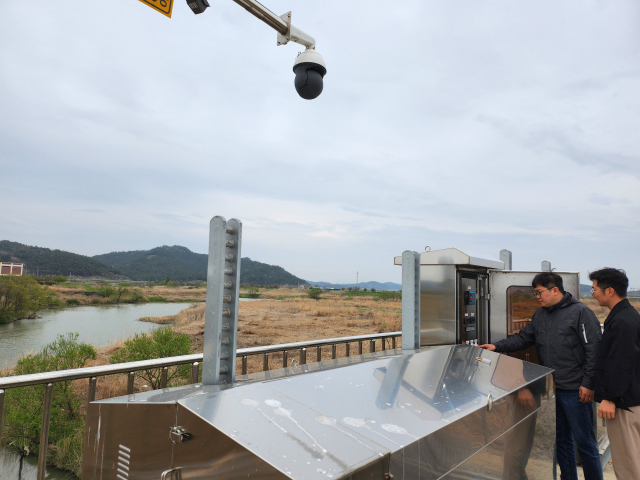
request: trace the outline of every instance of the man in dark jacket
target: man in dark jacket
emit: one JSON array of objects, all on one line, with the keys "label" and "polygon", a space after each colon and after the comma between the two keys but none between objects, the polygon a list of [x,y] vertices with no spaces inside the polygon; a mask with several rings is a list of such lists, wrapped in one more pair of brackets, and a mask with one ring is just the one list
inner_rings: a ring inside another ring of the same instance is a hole
[{"label": "man in dark jacket", "polygon": [[585,480],[602,480],[602,469],[593,426],[594,372],[598,346],[601,336],[601,327],[594,313],[571,294],[564,291],[562,278],[553,272],[544,272],[535,276],[532,282],[535,294],[541,306],[534,314],[529,324],[511,337],[492,344],[480,345],[485,349],[506,352],[518,351],[536,345],[541,364],[555,370],[554,375],[556,390],[556,439],[557,457],[562,480],[577,480],[574,440],[581,457]]},{"label": "man in dark jacket", "polygon": [[598,411],[599,417],[606,419],[607,430],[610,442],[613,465],[617,479],[640,479],[640,314],[631,304],[627,298],[628,278],[623,271],[611,268],[605,268],[591,273],[589,277],[592,282],[592,294],[600,305],[610,308],[610,312],[604,323],[604,331],[599,348],[595,377],[595,400],[601,402]]}]

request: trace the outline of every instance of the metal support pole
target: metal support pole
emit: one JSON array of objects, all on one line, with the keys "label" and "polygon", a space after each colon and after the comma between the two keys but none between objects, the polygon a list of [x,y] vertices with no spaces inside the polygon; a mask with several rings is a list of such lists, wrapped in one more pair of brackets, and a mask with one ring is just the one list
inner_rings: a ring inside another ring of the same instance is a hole
[{"label": "metal support pole", "polygon": [[203,385],[214,385],[231,383],[235,380],[236,362],[239,291],[241,252],[242,224],[238,219],[225,220],[221,215],[211,218],[210,224],[205,319],[205,327],[203,351]]},{"label": "metal support pole", "polygon": [[321,362],[322,360],[322,350],[321,346],[317,346],[317,362]]},{"label": "metal support pole", "polygon": [[269,355],[268,353],[264,353],[263,358],[263,371],[268,371],[269,369]]},{"label": "metal support pole", "polygon": [[[97,378],[95,377],[90,377],[89,380],[89,389],[87,401],[87,410],[88,408],[90,403],[95,400],[96,388]],[[0,427],[1,429],[1,424]]]},{"label": "metal support pole", "polygon": [[161,382],[160,387],[163,389],[167,388],[168,378],[168,366],[167,368],[166,366],[162,368],[161,378]]},{"label": "metal support pole", "polygon": [[242,357],[242,374],[245,375],[247,374],[247,356],[245,355],[243,356]]},{"label": "metal support pole", "polygon": [[43,404],[43,408],[41,430],[39,449],[37,480],[45,480],[46,468],[46,461],[47,455],[50,420],[52,401],[52,394],[53,384],[49,383],[45,385],[45,390]]},{"label": "metal support pole", "polygon": [[420,254],[412,251],[405,251],[402,255],[402,349],[416,349],[420,348]]},{"label": "metal support pole", "polygon": [[392,337],[392,349],[396,349],[396,337]]},{"label": "metal support pole", "polygon": [[370,343],[369,347],[370,349],[370,353],[376,352],[375,351],[375,340],[371,339],[369,343]]},{"label": "metal support pole", "polygon": [[385,338],[383,338],[382,341],[382,351],[385,351],[386,349],[386,343],[387,339]]},{"label": "metal support pole", "polygon": [[306,348],[302,348],[301,350],[300,348],[300,362],[299,360],[300,365],[305,365],[307,362],[307,352]]},{"label": "metal support pole", "polygon": [[500,251],[500,259],[505,265],[505,270],[512,270],[512,252],[506,249],[504,249]]},{"label": "metal support pole", "polygon": [[128,393],[129,395],[133,394],[134,390],[134,386],[135,372],[129,372],[128,377]]},{"label": "metal support pole", "polygon": [[4,407],[5,391],[2,389],[0,389],[0,440],[2,437],[2,427]]},{"label": "metal support pole", "polygon": [[344,356],[349,357],[350,355],[350,343],[347,342],[345,345],[346,349],[346,355]]},{"label": "metal support pole", "polygon": [[283,368],[286,368],[288,365],[288,351],[284,350],[286,351],[283,351]]},{"label": "metal support pole", "polygon": [[360,340],[358,342],[358,354],[361,355],[363,354],[363,342],[364,341]]},{"label": "metal support pole", "polygon": [[337,357],[337,346],[336,344],[332,344],[332,359],[336,359]]},{"label": "metal support pole", "polygon": [[190,375],[190,384],[194,384],[198,383],[199,371],[199,364],[198,362],[194,362],[191,366]]}]

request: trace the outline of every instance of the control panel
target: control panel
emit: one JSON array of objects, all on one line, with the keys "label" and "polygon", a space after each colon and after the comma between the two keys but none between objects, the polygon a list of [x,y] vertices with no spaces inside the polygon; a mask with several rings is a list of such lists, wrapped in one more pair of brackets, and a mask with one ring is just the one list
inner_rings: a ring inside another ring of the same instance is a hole
[{"label": "control panel", "polygon": [[462,321],[460,324],[460,343],[478,345],[478,311],[477,306],[478,276],[471,274],[462,273],[460,280],[460,317]]}]

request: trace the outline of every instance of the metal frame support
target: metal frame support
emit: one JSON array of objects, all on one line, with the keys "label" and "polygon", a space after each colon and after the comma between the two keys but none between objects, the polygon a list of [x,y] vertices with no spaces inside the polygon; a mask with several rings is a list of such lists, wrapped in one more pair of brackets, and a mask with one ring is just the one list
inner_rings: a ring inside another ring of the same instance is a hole
[{"label": "metal frame support", "polygon": [[500,251],[500,259],[505,265],[505,270],[512,270],[512,253],[510,250],[504,249]]},{"label": "metal frame support", "polygon": [[38,459],[38,465],[37,480],[45,480],[46,474],[46,462],[48,446],[48,441],[50,424],[50,420],[52,401],[52,395],[53,383],[45,384],[41,429],[39,454]]},{"label": "metal frame support", "polygon": [[3,418],[4,406],[5,394],[5,390],[1,389],[0,390],[0,440],[2,437],[2,432]]},{"label": "metal frame support", "polygon": [[405,251],[402,255],[402,350],[420,349],[420,254],[412,251]]},{"label": "metal frame support", "polygon": [[242,223],[236,219],[225,220],[222,216],[216,216],[211,219],[210,224],[205,321],[205,327],[203,353],[203,385],[229,384],[235,381],[238,319],[239,290],[241,254]]}]

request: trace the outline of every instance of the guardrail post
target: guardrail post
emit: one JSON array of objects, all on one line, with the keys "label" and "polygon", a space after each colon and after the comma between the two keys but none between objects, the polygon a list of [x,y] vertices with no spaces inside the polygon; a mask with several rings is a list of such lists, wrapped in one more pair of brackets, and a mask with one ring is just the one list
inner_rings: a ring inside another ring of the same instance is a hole
[{"label": "guardrail post", "polygon": [[382,348],[381,346],[382,351],[385,351],[386,349],[386,344],[387,338],[382,338]]},{"label": "guardrail post", "polygon": [[96,377],[90,377],[89,380],[89,391],[87,401],[87,410],[88,408],[90,403],[95,400],[96,387],[97,379]]},{"label": "guardrail post", "polygon": [[168,378],[168,367],[166,366],[162,368],[161,378],[161,382],[160,387],[163,389],[167,388]]},{"label": "guardrail post", "polygon": [[321,346],[317,346],[317,362],[321,362],[322,360],[322,348]]},{"label": "guardrail post", "polygon": [[420,254],[412,251],[405,251],[402,255],[402,349],[420,349]]},{"label": "guardrail post", "polygon": [[4,406],[5,392],[3,389],[0,389],[0,440],[2,437],[2,431]]},{"label": "guardrail post", "polygon": [[336,359],[337,357],[337,346],[336,344],[332,344],[332,359]]},{"label": "guardrail post", "polygon": [[199,369],[199,364],[198,362],[194,362],[191,366],[190,377],[190,384],[193,384],[198,383]]},{"label": "guardrail post", "polygon": [[268,353],[264,353],[263,358],[263,371],[268,371],[269,369],[269,357]]},{"label": "guardrail post", "polygon": [[358,342],[358,354],[361,355],[363,354],[363,342],[364,341],[360,340]]},{"label": "guardrail post", "polygon": [[134,384],[135,376],[135,372],[129,372],[128,377],[128,394],[131,395],[133,394],[134,390]]},{"label": "guardrail post", "polygon": [[235,379],[237,343],[237,336],[241,257],[242,223],[236,219],[225,220],[222,216],[215,216],[210,220],[205,321],[205,327],[203,351],[203,385],[231,384]]},{"label": "guardrail post", "polygon": [[348,341],[345,345],[346,349],[346,355],[344,356],[349,357],[350,355],[350,344]]},{"label": "guardrail post", "polygon": [[242,357],[242,374],[245,375],[247,374],[247,356],[245,355],[243,356]]},{"label": "guardrail post", "polygon": [[392,342],[392,349],[396,349],[396,338],[395,336],[391,338]]},{"label": "guardrail post", "polygon": [[43,404],[43,409],[40,440],[39,449],[38,463],[37,480],[45,480],[47,451],[50,423],[50,419],[52,400],[52,394],[53,384],[49,383],[45,385],[45,390]]},{"label": "guardrail post", "polygon": [[286,351],[283,351],[283,368],[286,368],[288,365],[288,351],[284,350]]},{"label": "guardrail post", "polygon": [[369,349],[370,347],[370,353],[376,352],[375,351],[375,340],[371,339],[373,340],[370,340],[370,344]]},{"label": "guardrail post", "polygon": [[300,362],[299,360],[300,365],[304,365],[307,363],[307,359],[306,352],[307,354],[306,348],[302,348],[300,351]]}]

